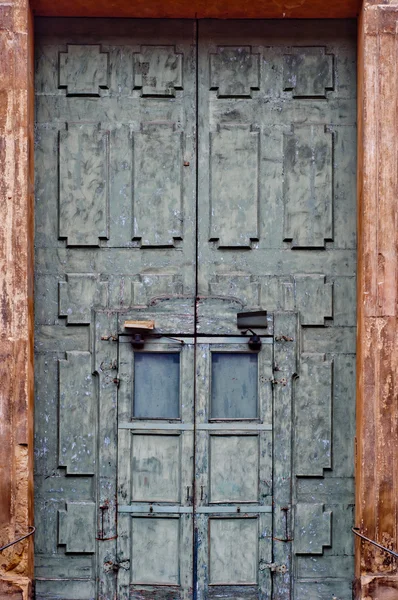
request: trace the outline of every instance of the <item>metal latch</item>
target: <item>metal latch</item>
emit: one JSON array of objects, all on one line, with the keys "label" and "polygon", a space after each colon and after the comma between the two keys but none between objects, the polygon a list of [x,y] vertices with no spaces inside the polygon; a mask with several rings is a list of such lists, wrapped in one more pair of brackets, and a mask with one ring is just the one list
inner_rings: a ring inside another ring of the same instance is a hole
[{"label": "metal latch", "polygon": [[268,569],[272,572],[283,574],[285,574],[288,570],[286,565],[285,564],[279,565],[276,563],[261,563],[260,566],[260,570],[262,571],[266,569]]},{"label": "metal latch", "polygon": [[123,569],[127,571],[130,569],[130,559],[126,559],[119,562],[116,562],[108,561],[104,564],[104,568],[105,572],[110,573],[108,572],[113,572],[117,573],[120,569]]}]

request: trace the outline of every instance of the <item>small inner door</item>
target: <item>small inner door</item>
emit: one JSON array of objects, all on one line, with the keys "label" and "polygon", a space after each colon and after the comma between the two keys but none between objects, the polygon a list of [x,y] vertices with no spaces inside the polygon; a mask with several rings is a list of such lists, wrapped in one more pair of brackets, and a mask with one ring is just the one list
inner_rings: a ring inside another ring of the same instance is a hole
[{"label": "small inner door", "polygon": [[273,401],[273,337],[263,337],[261,350],[251,351],[246,337],[198,338],[195,346],[190,338],[149,340],[144,349],[134,350],[128,337],[120,343],[119,363],[118,428],[118,593],[120,598],[130,598],[137,594],[148,594],[154,599],[169,597],[185,599],[219,596],[254,598],[270,596],[273,528]]}]

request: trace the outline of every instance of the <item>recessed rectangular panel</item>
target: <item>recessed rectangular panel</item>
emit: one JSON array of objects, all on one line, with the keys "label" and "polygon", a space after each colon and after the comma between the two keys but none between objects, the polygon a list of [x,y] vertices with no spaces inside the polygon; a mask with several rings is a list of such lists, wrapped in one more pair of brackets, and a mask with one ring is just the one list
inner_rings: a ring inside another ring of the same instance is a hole
[{"label": "recessed rectangular panel", "polygon": [[333,362],[329,360],[322,354],[306,354],[301,354],[300,376],[295,391],[294,441],[295,451],[296,474],[300,476],[322,476],[325,469],[332,469],[332,436],[333,386]]},{"label": "recessed rectangular panel", "polygon": [[133,414],[134,418],[151,419],[177,419],[180,415],[180,353],[151,352],[153,353],[137,352],[134,355],[134,399]]},{"label": "recessed rectangular panel", "polygon": [[176,52],[175,46],[163,46],[145,45],[140,47],[140,53],[134,53],[134,89],[141,89],[141,95],[144,97],[175,97],[175,90],[179,90],[183,89],[183,55]]},{"label": "recessed rectangular panel", "polygon": [[212,419],[249,419],[258,417],[258,355],[246,353],[230,353],[212,352],[211,389],[211,406],[210,415]]},{"label": "recessed rectangular panel", "polygon": [[92,373],[91,357],[90,352],[66,351],[66,359],[59,360],[59,430],[58,434],[59,452],[58,466],[66,468],[68,475],[94,475],[96,471],[96,429],[95,425],[97,400]]},{"label": "recessed rectangular panel", "polygon": [[64,545],[66,553],[94,553],[96,544],[95,540],[96,530],[95,526],[96,516],[96,507],[94,502],[66,502],[66,510],[58,510],[58,541],[59,545]]},{"label": "recessed rectangular panel", "polygon": [[59,87],[66,89],[67,96],[89,96],[96,97],[100,96],[100,89],[107,89],[109,85],[109,57],[107,52],[101,52],[101,45],[87,44],[68,44],[66,52],[59,52]]},{"label": "recessed rectangular panel", "polygon": [[292,91],[293,98],[327,98],[327,92],[334,89],[334,56],[328,53],[325,47],[320,46],[305,47],[304,46],[290,48],[289,54],[284,55],[283,79],[284,91]]},{"label": "recessed rectangular panel", "polygon": [[142,247],[171,247],[175,245],[175,239],[181,240],[183,235],[183,225],[184,217],[182,205],[182,188],[181,175],[183,166],[182,153],[182,132],[175,129],[173,125],[146,124],[142,126],[142,131],[134,134],[134,169],[133,192],[134,197],[133,210],[133,240]]},{"label": "recessed rectangular panel", "polygon": [[259,448],[258,435],[234,435],[228,436],[210,435],[210,502],[258,502]]},{"label": "recessed rectangular panel", "polygon": [[133,434],[132,453],[132,495],[133,501],[157,502],[178,502],[180,498],[180,435],[155,435]]},{"label": "recessed rectangular panel", "polygon": [[216,54],[210,53],[210,71],[211,89],[217,90],[218,98],[241,97],[251,98],[253,89],[258,90],[260,81],[260,58],[258,54],[253,54],[251,46],[218,46]]},{"label": "recessed rectangular panel", "polygon": [[100,246],[100,239],[108,239],[108,171],[109,137],[107,132],[101,129],[101,125],[68,123],[66,130],[59,133],[59,235],[61,239],[67,239],[67,246]]},{"label": "recessed rectangular panel", "polygon": [[258,523],[257,518],[248,518],[220,519],[214,518],[209,520],[209,560],[210,570],[209,583],[231,585],[253,584],[257,583],[258,561]]},{"label": "recessed rectangular panel", "polygon": [[164,518],[132,517],[132,583],[150,584],[176,585],[180,583],[179,563],[180,547],[179,518]]},{"label": "recessed rectangular panel", "polygon": [[323,248],[326,241],[333,241],[333,132],[326,125],[293,125],[291,133],[284,135],[284,168],[283,191],[285,204],[284,241],[292,241],[292,247],[299,248]]},{"label": "recessed rectangular panel", "polygon": [[210,199],[211,203],[210,216],[210,241],[218,241],[218,247],[240,247],[251,248],[251,241],[258,240],[259,232],[258,216],[259,204],[258,182],[259,140],[259,132],[247,125],[224,126],[210,135]]}]

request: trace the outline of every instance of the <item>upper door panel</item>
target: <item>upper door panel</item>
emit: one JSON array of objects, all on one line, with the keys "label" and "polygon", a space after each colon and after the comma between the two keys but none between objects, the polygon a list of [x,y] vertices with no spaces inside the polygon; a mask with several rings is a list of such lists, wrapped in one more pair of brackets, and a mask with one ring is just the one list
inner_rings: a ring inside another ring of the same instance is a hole
[{"label": "upper door panel", "polygon": [[[199,26],[199,85],[198,214],[199,236],[198,288],[200,296],[235,298],[240,306],[280,311],[296,310],[301,312],[303,325],[323,326],[325,320],[335,319],[335,324],[355,325],[353,309],[343,317],[332,310],[333,282],[335,308],[339,313],[345,298],[355,307],[355,204],[356,84],[355,24],[350,22],[200,21]],[[198,330],[208,334],[204,309]]]},{"label": "upper door panel", "polygon": [[[145,306],[155,297],[167,295],[194,295],[196,168],[194,130],[196,118],[196,76],[195,23],[186,21],[89,20],[79,19],[56,20],[42,19],[37,22],[36,115],[37,129],[36,244],[39,264],[52,264],[51,271],[60,278],[59,316],[67,316],[70,323],[86,323],[89,319],[89,307],[93,304],[106,307]],[[51,283],[55,296],[57,284],[54,279]]]}]

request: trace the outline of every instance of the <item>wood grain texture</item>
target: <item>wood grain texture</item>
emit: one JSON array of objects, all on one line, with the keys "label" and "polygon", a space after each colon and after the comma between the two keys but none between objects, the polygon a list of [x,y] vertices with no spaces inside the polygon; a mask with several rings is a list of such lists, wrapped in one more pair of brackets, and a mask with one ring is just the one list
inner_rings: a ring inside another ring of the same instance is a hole
[{"label": "wood grain texture", "polygon": [[33,0],[32,7],[35,15],[46,16],[118,17],[161,18],[209,18],[228,19],[237,18],[241,19],[310,18],[352,18],[358,15],[361,5],[361,0],[335,0],[329,3],[322,0],[264,0],[254,3],[249,0],[232,0],[227,3],[222,0],[198,0],[188,3],[183,0],[169,0],[165,3],[161,0],[142,0],[132,3],[127,0],[84,0],[60,0],[56,3],[51,0]]},{"label": "wood grain texture", "polygon": [[[21,0],[17,2],[0,2],[0,53],[2,57],[0,72],[0,280],[0,345],[1,351],[0,414],[1,461],[0,478],[0,512],[2,516],[0,526],[0,546],[26,533],[33,520],[32,507],[32,478],[33,370],[33,300],[32,277],[33,272],[32,253],[33,230],[32,193],[33,176],[32,145],[33,103],[32,26],[28,2]],[[4,550],[1,557],[0,581],[6,576],[7,582],[1,582],[0,597],[27,598],[33,569],[32,538]]]},{"label": "wood grain texture", "polygon": [[[358,250],[358,327],[357,388],[357,450],[356,489],[357,503],[356,524],[367,536],[396,551],[398,526],[397,511],[398,468],[395,450],[398,442],[397,406],[398,366],[397,335],[398,331],[397,290],[398,259],[397,240],[397,144],[396,137],[397,115],[397,73],[396,68],[398,11],[397,2],[380,3],[367,0],[364,4],[359,23],[358,120],[358,147],[359,151],[358,178],[359,205],[358,212],[359,245]],[[397,597],[397,563],[386,553],[378,550],[366,543],[357,541],[356,565],[357,581],[356,598],[386,599]]]}]

